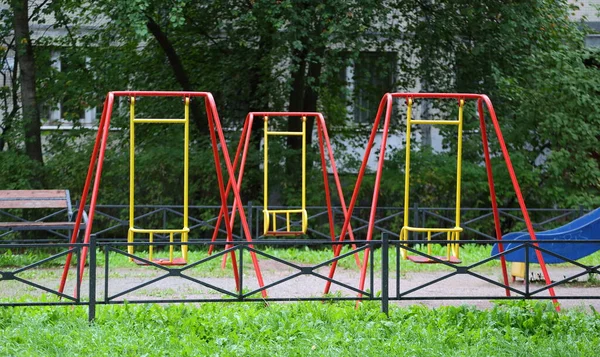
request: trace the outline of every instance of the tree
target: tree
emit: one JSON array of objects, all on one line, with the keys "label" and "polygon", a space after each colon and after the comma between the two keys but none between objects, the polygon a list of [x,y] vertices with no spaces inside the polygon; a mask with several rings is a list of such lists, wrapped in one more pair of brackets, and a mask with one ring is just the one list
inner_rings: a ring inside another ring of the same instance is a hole
[{"label": "tree", "polygon": [[[462,0],[458,1],[421,1],[408,23],[420,55],[419,77],[425,78],[430,91],[475,92],[488,94],[493,101],[527,201],[532,206],[570,206],[582,204],[594,207],[598,205],[599,173],[597,156],[598,138],[597,132],[598,118],[600,72],[596,67],[583,65],[587,58],[594,57],[583,48],[584,30],[568,18],[574,6],[566,1],[521,1],[501,2],[481,0]],[[473,125],[466,128],[465,159],[476,165],[481,159],[480,135],[477,130],[477,120],[470,120]],[[501,206],[509,206],[517,204],[507,175],[499,169]],[[452,149],[452,141],[448,139],[447,146]],[[496,146],[494,155],[498,155],[500,149]],[[503,167],[502,162],[496,162],[495,166]],[[477,197],[476,201],[488,202]]]},{"label": "tree", "polygon": [[40,128],[41,124],[39,108],[36,92],[36,71],[33,47],[31,40],[29,27],[28,4],[28,0],[12,0],[10,3],[13,14],[13,21],[15,42],[16,56],[18,64],[20,68],[20,78],[21,98],[22,104],[21,108],[23,120],[24,137],[25,151],[28,157],[43,164],[41,137]]}]

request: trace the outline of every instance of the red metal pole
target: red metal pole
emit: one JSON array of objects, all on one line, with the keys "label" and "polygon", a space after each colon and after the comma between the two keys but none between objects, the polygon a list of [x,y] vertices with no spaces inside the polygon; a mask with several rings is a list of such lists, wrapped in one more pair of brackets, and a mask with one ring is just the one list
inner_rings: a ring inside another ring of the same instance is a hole
[{"label": "red metal pole", "polygon": [[[206,104],[207,110],[210,114],[209,119],[213,123],[217,133],[223,154],[224,160],[233,190],[235,200],[241,201],[239,190],[235,182],[235,177],[233,168],[230,159],[225,140],[216,109],[212,95],[208,92],[206,99]],[[239,206],[240,219],[244,233],[248,242],[252,241],[251,235],[244,210],[243,206]],[[251,257],[260,288],[264,287],[264,283],[257,257],[255,252],[251,251],[250,252]],[[267,295],[265,290],[261,290],[261,294],[265,299]],[[222,175],[221,174],[219,169],[220,165],[217,169],[218,175]],[[248,246],[253,249],[253,244]],[[216,143],[214,143],[215,148],[216,150]],[[210,132],[214,134],[213,130]]]},{"label": "red metal pole", "polygon": [[325,160],[325,157],[323,141],[322,126],[321,122],[317,118],[317,131],[319,144],[319,148],[322,170],[324,185],[325,196],[328,215],[330,235],[332,241],[335,241],[335,231],[333,215],[328,178],[327,167]]},{"label": "red metal pole", "polygon": [[[242,140],[244,140],[244,145],[242,154],[241,159],[240,168],[238,174],[238,180],[236,184],[238,191],[241,189],[247,155],[248,150],[250,142],[251,133],[247,130],[245,137],[241,137],[239,145],[242,146]],[[242,203],[234,199],[232,210],[232,214],[229,223],[232,228],[234,227],[236,211]],[[247,121],[248,128],[251,128],[253,123],[254,117],[250,115]],[[238,147],[234,164],[234,169],[237,165],[237,161],[239,154],[240,147]],[[225,268],[226,259],[226,255],[224,255],[222,262],[222,267]],[[230,249],[231,245],[225,245],[226,249]],[[226,196],[229,197],[229,190],[226,192]],[[228,188],[232,187],[228,184]],[[246,130],[246,123],[244,128]]]},{"label": "red metal pole", "polygon": [[[239,155],[242,143],[244,139],[244,135],[246,134],[247,121],[246,121],[242,130],[240,139],[234,160],[234,164],[233,165],[234,169],[237,168],[238,160]],[[221,207],[215,227],[211,241],[212,242],[216,241],[220,225],[224,213]],[[226,188],[226,196],[229,197],[231,186],[229,182]],[[209,245],[208,255],[211,255],[215,245]],[[227,255],[224,255],[225,260]]]},{"label": "red metal pole", "polygon": [[[324,141],[327,147],[327,151],[338,195],[340,199],[340,202],[345,219],[348,211],[345,202],[345,198],[343,193],[341,184],[338,172],[330,142],[326,128],[326,125],[323,116],[320,114],[316,121],[324,128],[322,134],[323,136],[322,140],[320,137],[320,145],[323,146]],[[350,222],[348,228],[348,233],[351,241],[355,241],[352,227]],[[361,262],[358,253],[354,254],[355,260],[357,267],[361,267]],[[352,244],[352,249],[356,250],[357,248],[356,244]],[[344,241],[344,238],[340,236],[340,241]],[[334,255],[335,253],[335,246],[334,248]]]},{"label": "red metal pole", "polygon": [[[324,120],[320,115],[317,119],[317,129],[319,144],[319,149],[320,153],[324,186],[329,223],[331,239],[333,243],[336,239],[332,204],[331,203],[331,194],[328,180],[328,176],[325,152],[324,147],[323,131],[326,131]],[[357,254],[354,254],[356,264],[360,268],[360,259]],[[346,212],[345,205],[342,204],[344,219]],[[337,186],[338,194],[342,191],[341,186]],[[343,201],[343,193],[339,196],[342,203]],[[335,246],[332,246],[332,249],[335,255]],[[352,232],[351,226],[349,231]],[[353,249],[356,249],[355,244]],[[353,234],[352,239],[353,241]]]},{"label": "red metal pole", "polygon": [[[530,236],[533,241],[537,240],[524,200],[508,151],[493,107],[488,97],[482,94],[481,98],[486,104],[491,119],[494,126],[505,161],[522,213]],[[536,249],[536,254],[547,286],[552,284],[542,253]],[[553,298],[553,302],[557,311],[560,311],[560,307],[557,300]],[[551,297],[556,296],[552,286],[548,290]],[[539,247],[539,243],[534,243],[534,247]]]},{"label": "red metal pole", "polygon": [[[81,198],[80,199],[79,209],[76,217],[74,229],[70,240],[70,244],[76,243],[79,233],[87,199],[97,157],[103,131],[102,130],[107,114],[107,104],[109,99],[110,93],[106,98],[103,106],[103,110],[100,121],[92,154],[90,158],[90,162]],[[66,257],[66,261],[61,278],[58,292],[63,293],[71,263],[73,252],[69,252]]]},{"label": "red metal pole", "polygon": [[[344,223],[340,236],[340,242],[344,238],[350,222],[355,204],[358,196],[368,161],[378,129],[382,113],[385,107],[391,106],[392,96],[388,92],[382,99],[379,106],[369,140],[367,144],[363,160],[358,173],[357,179]],[[332,263],[328,277],[332,280],[337,266],[337,260]],[[328,294],[332,283],[328,280],[323,293]],[[339,244],[336,248],[334,255],[339,256],[342,247]]]},{"label": "red metal pole", "polygon": [[[500,223],[500,219],[498,210],[497,199],[494,182],[489,149],[489,145],[483,109],[483,103],[481,99],[477,101],[480,123],[480,127],[486,168],[491,201],[495,226],[496,236],[499,241],[499,252],[501,253],[505,251],[502,243],[502,233]],[[506,296],[510,296],[510,291],[508,288],[509,282],[505,257],[503,254],[500,258],[504,283],[506,287],[505,290]]]},{"label": "red metal pole", "polygon": [[[373,232],[380,186],[381,178],[383,171],[383,167],[385,159],[385,151],[387,140],[392,109],[392,100],[390,96],[387,107],[384,123],[383,132],[382,132],[378,166],[376,172],[375,182],[372,200],[371,209],[366,240],[368,241],[372,240],[372,236]],[[365,250],[359,285],[359,289],[363,291],[366,277],[368,262],[370,254],[370,249],[368,246]],[[358,296],[360,297],[363,295],[359,293]]]},{"label": "red metal pole", "polygon": [[[232,227],[229,223],[229,212],[227,206],[227,198],[224,187],[223,174],[221,171],[221,166],[220,157],[217,144],[217,140],[215,132],[215,119],[213,116],[212,109],[205,97],[205,103],[207,114],[211,141],[215,167],[218,183],[219,191],[221,199],[221,212],[226,215],[225,222],[227,237],[227,241],[232,241]],[[237,261],[235,251],[231,251],[232,265],[236,287],[237,291],[241,290],[237,267]],[[229,181],[229,185],[232,185],[231,181]],[[225,159],[229,158],[227,155]]]},{"label": "red metal pole", "polygon": [[[112,109],[114,101],[114,96],[109,93],[108,96],[108,101],[106,111],[107,115],[102,127],[98,130],[102,130],[102,134],[97,163],[96,173],[92,190],[89,210],[88,215],[88,223],[85,230],[84,239],[84,244],[89,244],[90,237],[91,235],[97,200],[103,165],[107,142],[110,124]],[[85,268],[85,263],[87,259],[88,246],[84,246],[82,249],[82,253],[80,259],[79,275],[82,280]],[[74,297],[78,297],[77,291],[81,285],[81,280],[79,280],[74,290]],[[90,282],[91,284],[96,282]]]}]

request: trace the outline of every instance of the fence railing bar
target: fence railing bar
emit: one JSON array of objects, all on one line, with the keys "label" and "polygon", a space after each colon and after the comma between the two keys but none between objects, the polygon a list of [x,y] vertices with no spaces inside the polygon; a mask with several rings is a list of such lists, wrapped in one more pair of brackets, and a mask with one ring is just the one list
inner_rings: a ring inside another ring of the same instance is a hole
[{"label": "fence railing bar", "polygon": [[26,285],[28,285],[47,292],[53,295],[55,295],[62,298],[73,301],[77,301],[74,297],[67,295],[56,290],[51,289],[42,285],[36,283],[32,281],[21,278],[17,276],[15,276],[10,280],[14,280]]}]

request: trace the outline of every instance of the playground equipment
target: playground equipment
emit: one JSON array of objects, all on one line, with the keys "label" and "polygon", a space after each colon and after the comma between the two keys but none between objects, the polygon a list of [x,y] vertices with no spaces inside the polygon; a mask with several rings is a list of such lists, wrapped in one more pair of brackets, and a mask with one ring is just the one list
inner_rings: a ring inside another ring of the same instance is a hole
[{"label": "playground equipment", "polygon": [[[539,247],[548,252],[542,252],[541,256],[546,264],[557,264],[566,262],[566,259],[573,260],[577,260],[600,250],[600,243],[594,242],[584,242],[600,238],[600,208],[597,209],[562,226],[557,228],[537,233],[536,237],[540,240]],[[507,261],[515,263],[524,263],[526,262],[540,264],[539,255],[531,255],[526,258],[527,253],[525,247],[518,242],[511,242],[504,245],[504,250],[516,249],[504,255]],[[525,232],[513,232],[504,236],[503,239],[513,241],[528,240],[530,236]],[[499,254],[499,244],[494,244],[490,255],[495,256]],[[567,244],[563,241],[576,241],[581,243]]]},{"label": "playground equipment", "polygon": [[[189,127],[190,97],[184,97],[184,119],[143,119],[135,118],[135,106],[136,100],[135,96],[129,97],[130,105],[130,181],[129,190],[130,194],[129,215],[128,243],[133,243],[135,234],[138,233],[148,234],[149,243],[153,243],[154,238],[154,234],[169,234],[169,242],[174,243],[174,234],[180,234],[180,240],[183,244],[188,241],[188,235],[189,231],[188,222],[188,213],[189,209],[188,205],[189,155]],[[134,191],[135,165],[135,123],[160,124],[184,124],[184,157],[183,162],[184,166],[183,187],[183,227],[180,229],[148,229],[138,228],[134,227],[135,207]],[[154,245],[149,246],[148,260],[161,265],[183,265],[187,264],[187,258],[188,248],[187,244],[181,245],[181,258],[174,258],[174,246],[172,243],[169,247],[169,256],[167,259],[161,258],[156,259],[153,255],[154,251]],[[130,257],[130,260],[142,265],[147,265],[146,262]],[[129,244],[127,248],[130,255],[134,255],[134,246]]]},{"label": "playground equipment", "polygon": [[[506,267],[506,260],[503,254],[505,249],[501,242],[502,236],[495,187],[493,178],[487,130],[485,120],[484,106],[487,110],[488,116],[491,121],[507,167],[517,199],[525,221],[530,238],[536,241],[536,236],[521,191],[494,109],[490,100],[486,95],[461,93],[386,93],[381,100],[359,172],[344,224],[341,231],[340,240],[345,236],[356,202],[369,157],[377,134],[378,134],[382,115],[384,115],[383,125],[372,199],[368,230],[366,240],[372,240],[381,179],[385,157],[385,153],[394,99],[399,98],[404,99],[408,105],[407,116],[407,129],[411,124],[434,124],[438,121],[418,121],[411,118],[412,103],[417,99],[436,99],[456,101],[459,107],[459,114],[465,102],[471,100],[476,101],[480,125],[485,163],[492,206],[496,236],[499,241],[498,245],[499,249],[506,295],[511,296],[508,287],[508,275]],[[359,283],[359,289],[364,290],[366,274],[370,251],[367,246],[364,254]],[[457,218],[455,227],[445,231],[451,235],[457,233],[454,237],[458,240],[459,226],[459,210],[460,184],[457,184]],[[550,286],[551,281],[541,252],[536,248],[536,255],[541,266],[545,281]],[[429,254],[421,254],[426,258],[440,263],[451,264]],[[409,184],[410,165],[407,157],[407,163],[405,171],[405,183]],[[338,264],[335,260],[330,267],[329,278],[333,278]],[[403,232],[407,232],[411,230],[408,225],[407,213],[405,217]],[[325,287],[325,293],[329,293],[331,284],[328,280]],[[552,297],[556,296],[553,288],[549,286],[548,291]],[[462,130],[462,119],[460,118],[455,124]],[[457,176],[460,180],[460,161],[458,161]],[[407,134],[407,147],[410,143],[410,130]],[[341,247],[336,247],[334,254],[339,255]],[[435,229],[426,228],[425,232],[435,232]],[[406,196],[404,210],[408,210]],[[448,242],[458,244],[454,238]],[[408,244],[401,247],[409,250]],[[539,247],[538,242],[533,245]],[[456,247],[455,253],[459,253]]]},{"label": "playground equipment", "polygon": [[[400,240],[408,241],[409,236],[409,232],[422,232],[427,233],[427,239],[430,243],[432,237],[432,233],[446,233],[447,237],[447,241],[458,241],[462,228],[460,227],[461,177],[462,153],[462,138],[464,103],[464,99],[459,99],[458,110],[458,120],[416,120],[412,118],[412,108],[414,103],[413,98],[407,98],[407,122],[406,137],[405,180],[404,213],[404,222],[400,234]],[[457,174],[455,214],[455,226],[451,228],[409,227],[409,212],[410,182],[410,164],[411,142],[411,128],[413,124],[423,124],[454,125],[458,126],[457,155]],[[417,255],[408,255],[407,249],[401,249],[400,252],[403,259],[408,259],[417,263],[436,263],[441,260],[457,264],[461,262],[459,259],[459,244],[451,243],[447,245],[447,253],[445,257],[437,256],[437,260]],[[427,245],[427,255],[432,256],[432,246],[429,242]]]},{"label": "playground equipment", "polygon": [[[176,92],[154,91],[118,91],[107,93],[90,162],[70,243],[74,244],[78,238],[78,234],[83,218],[84,209],[88,203],[88,194],[90,198],[88,216],[88,223],[85,228],[83,243],[89,243],[93,225],[102,172],[115,97],[127,97],[132,99],[130,109],[134,110],[135,97],[181,97],[185,104],[185,119],[141,119],[135,118],[134,112],[130,113],[130,123],[154,123],[159,122],[184,124],[186,131],[184,140],[186,145],[184,162],[187,162],[189,113],[189,104],[191,100],[198,99],[204,100],[213,152],[215,168],[218,183],[221,202],[221,211],[225,218],[228,240],[232,240],[233,220],[229,217],[228,205],[229,189],[233,190],[234,201],[240,202],[239,187],[235,182],[234,168],[231,162],[219,117],[212,94],[208,92]],[[183,229],[164,231],[152,229],[134,229],[131,221],[129,225],[129,235],[136,233],[148,233],[151,239],[153,233],[182,233],[182,242],[187,244],[187,234],[189,230],[185,221]],[[246,241],[252,241],[250,232],[243,206],[239,205],[237,208]],[[61,294],[64,290],[73,252],[71,248],[67,254],[59,289]],[[264,283],[257,258],[255,252],[250,252],[259,287],[264,288]],[[79,269],[79,278],[83,276],[88,250],[87,246],[82,248]],[[232,250],[233,271],[238,291],[240,286],[238,272],[235,262],[235,254]],[[226,194],[224,174],[221,169],[221,162],[225,162],[227,181],[227,194]],[[182,243],[182,252],[184,259],[187,252],[187,245]],[[130,205],[133,204],[133,190],[131,185]],[[144,263],[158,265],[151,258]],[[130,168],[134,168],[133,154],[131,156]],[[266,290],[262,288],[261,293],[263,297],[267,297]],[[123,252],[124,255],[135,258],[130,252]],[[133,178],[133,169],[130,177],[132,186]],[[134,143],[134,133],[130,138]],[[186,192],[184,198],[187,207]],[[78,290],[76,286],[75,294],[76,298]],[[80,279],[76,285],[81,286]],[[187,178],[187,168],[185,174]],[[134,129],[132,124],[132,133]]]},{"label": "playground equipment", "polygon": [[[264,116],[263,144],[264,146],[263,151],[264,155],[263,166],[264,185],[263,194],[263,204],[264,230],[263,234],[266,236],[291,235],[298,235],[305,234],[308,226],[308,215],[306,209],[306,120],[306,116],[301,116],[302,128],[301,132],[295,132],[277,131],[269,130],[269,115]],[[268,175],[269,159],[268,161],[269,136],[300,136],[302,144],[301,151],[301,209],[293,209],[269,210],[269,189],[268,191],[269,183]],[[301,230],[291,231],[290,218],[290,214],[301,214]],[[277,214],[285,214],[286,220],[286,231],[277,231]]]},{"label": "playground equipment", "polygon": [[[307,121],[312,118],[316,124],[316,131],[318,139],[321,164],[330,231],[330,239],[335,242],[336,238],[334,219],[328,176],[328,160],[344,215],[346,215],[347,210],[335,161],[323,115],[315,112],[250,112],[246,118],[234,160],[234,168],[237,168],[238,162],[240,166],[236,185],[239,191],[242,184],[246,160],[250,145],[250,138],[255,118],[262,118],[264,131],[263,136],[263,175],[264,183],[263,202],[264,236],[297,236],[307,233],[309,216],[306,210],[306,149]],[[271,209],[268,204],[269,198],[269,139],[273,136],[300,136],[302,141],[301,208],[279,209]],[[301,131],[276,131],[268,125],[277,117],[287,117],[291,119],[301,119]],[[216,240],[219,227],[225,211],[221,211],[218,218],[212,241]],[[236,210],[241,206],[236,199],[233,208],[233,213],[230,224],[233,225]],[[348,232],[350,239],[354,240],[353,232],[350,225],[348,225]],[[299,225],[292,220],[293,215],[300,215]],[[278,227],[277,220],[284,220],[283,227]],[[355,255],[356,263],[360,264],[359,257]],[[209,249],[209,254],[213,252],[213,245]]]}]

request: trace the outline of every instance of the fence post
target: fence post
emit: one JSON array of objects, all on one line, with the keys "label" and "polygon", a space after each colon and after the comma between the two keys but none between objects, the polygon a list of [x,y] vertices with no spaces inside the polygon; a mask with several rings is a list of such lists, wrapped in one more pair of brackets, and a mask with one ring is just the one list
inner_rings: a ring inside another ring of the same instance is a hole
[{"label": "fence post", "polygon": [[381,260],[382,267],[381,296],[381,311],[389,317],[389,242],[387,233],[382,233]]},{"label": "fence post", "polygon": [[249,232],[253,233],[251,234],[255,234],[253,231],[253,206],[252,201],[248,201],[247,214],[247,221],[249,228]]},{"label": "fence post", "polygon": [[524,274],[525,288],[525,295],[526,299],[530,298],[530,281],[529,277],[530,273],[530,246],[531,242],[527,242],[525,246],[525,270]]},{"label": "fence post", "polygon": [[96,235],[92,234],[90,237],[89,250],[90,254],[89,265],[89,301],[88,318],[89,322],[95,321],[96,307],[96,269],[97,265],[96,254]]},{"label": "fence post", "polygon": [[[414,227],[419,227],[419,208],[418,203],[414,203],[414,214],[413,212],[414,220]],[[417,240],[421,237],[419,237],[417,232],[410,232],[411,236],[410,239],[415,240]],[[406,225],[406,222],[404,222],[404,225]]]}]

